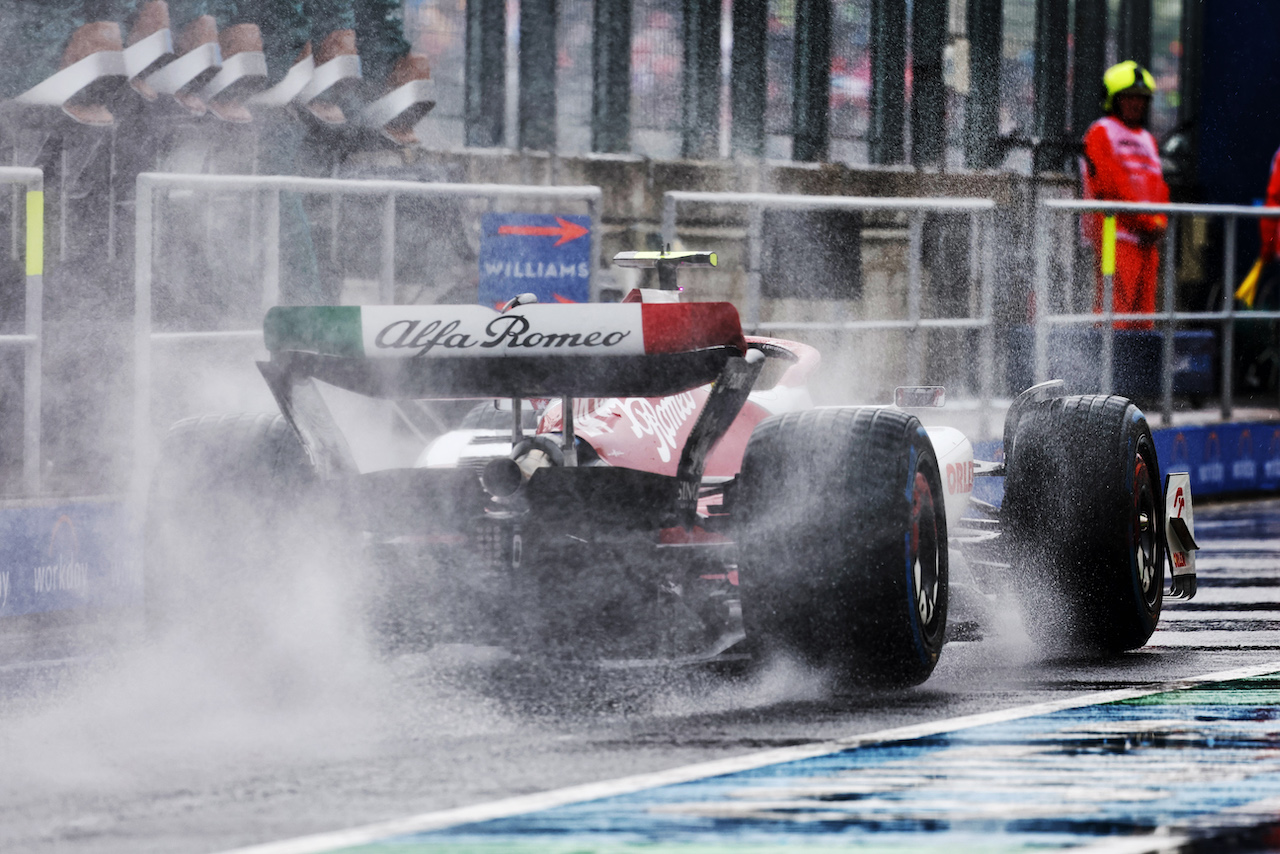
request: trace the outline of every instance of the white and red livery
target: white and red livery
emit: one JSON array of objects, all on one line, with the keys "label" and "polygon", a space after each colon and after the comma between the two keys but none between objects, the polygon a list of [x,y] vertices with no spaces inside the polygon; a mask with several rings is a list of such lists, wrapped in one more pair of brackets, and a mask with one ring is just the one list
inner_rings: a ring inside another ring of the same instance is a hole
[{"label": "white and red livery", "polygon": [[[436,640],[476,635],[505,644],[614,659],[797,656],[855,683],[908,686],[929,677],[946,639],[951,552],[958,548],[978,577],[999,579],[1023,599],[1032,635],[1116,652],[1145,644],[1159,615],[1168,544],[1176,550],[1173,595],[1194,593],[1190,504],[1178,512],[1167,543],[1163,486],[1145,418],[1126,399],[1065,396],[1054,382],[1027,390],[1008,411],[1002,462],[976,461],[970,440],[953,427],[926,427],[904,406],[814,407],[806,386],[820,356],[804,343],[745,335],[732,304],[674,302],[675,268],[715,264],[710,253],[624,253],[619,263],[656,267],[666,291],[637,291],[618,304],[538,305],[517,297],[502,312],[478,305],[278,307],[264,321],[270,360],[259,365],[282,411],[278,419],[244,439],[243,418],[192,440],[200,425],[180,427],[168,453],[178,459],[191,445],[262,462],[255,481],[246,468],[213,460],[199,487],[238,471],[236,487],[275,507],[301,504],[287,492],[299,483],[336,497],[345,511],[332,527],[350,530],[376,560],[398,631],[417,620],[421,635]],[[425,442],[413,467],[361,473],[326,404],[323,383],[403,405],[432,400],[473,400],[462,425]],[[1000,508],[973,498],[976,477],[1005,478],[1005,500]],[[903,404],[939,405],[942,388],[899,389]],[[172,495],[197,490],[174,465],[172,494],[157,494],[156,507],[182,505]],[[1048,628],[1049,609],[1071,612],[1066,629]]]}]

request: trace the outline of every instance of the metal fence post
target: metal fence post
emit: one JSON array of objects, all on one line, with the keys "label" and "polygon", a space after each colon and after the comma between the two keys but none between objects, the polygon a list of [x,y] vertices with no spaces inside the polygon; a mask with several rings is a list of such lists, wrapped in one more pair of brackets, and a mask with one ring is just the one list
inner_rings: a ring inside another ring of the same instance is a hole
[{"label": "metal fence post", "polygon": [[27,343],[24,364],[24,436],[23,479],[24,489],[28,495],[39,494],[42,470],[41,437],[43,318],[44,206],[43,176],[38,174],[27,185],[25,227],[26,231],[25,284],[25,335],[32,340]]},{"label": "metal fence post", "polygon": [[908,268],[907,319],[911,324],[908,334],[908,376],[911,384],[917,385],[921,384],[924,371],[923,334],[919,324],[922,306],[922,237],[923,213],[914,212],[909,216],[908,237]]},{"label": "metal fence post", "polygon": [[[1059,262],[1058,276],[1062,286],[1062,295],[1061,304],[1065,312],[1074,313],[1077,309],[1079,297],[1076,290],[1075,268],[1076,258],[1076,247],[1074,243],[1074,234],[1078,233],[1073,222],[1063,216],[1055,219],[1055,224],[1060,226],[1058,233],[1063,236],[1056,239],[1056,247],[1067,246],[1067,251],[1054,253]],[[1090,300],[1093,294],[1088,293]]]},{"label": "metal fence post", "polygon": [[117,203],[116,195],[117,179],[117,133],[118,125],[112,125],[108,135],[108,157],[107,206],[107,260],[116,261]]},{"label": "metal fence post", "polygon": [[264,249],[264,278],[263,301],[264,311],[280,303],[280,189],[267,191],[266,200]]},{"label": "metal fence post", "polygon": [[994,255],[995,221],[994,213],[989,212],[984,214],[972,214],[971,221],[976,225],[980,224],[981,236],[981,257],[979,281],[981,292],[981,319],[984,323],[981,330],[980,383],[980,414],[979,433],[984,436],[989,435],[990,425],[990,402],[994,393],[995,355],[994,296]]},{"label": "metal fence post", "polygon": [[677,202],[674,196],[664,195],[661,231],[661,240],[664,249],[675,244],[676,237]]},{"label": "metal fence post", "polygon": [[1034,214],[1034,244],[1035,267],[1033,289],[1034,308],[1033,333],[1033,384],[1043,382],[1048,379],[1048,339],[1049,327],[1047,321],[1050,311],[1048,290],[1049,264],[1049,212],[1037,204]]},{"label": "metal fence post", "polygon": [[64,140],[60,151],[59,158],[60,167],[58,180],[59,220],[59,243],[58,258],[60,262],[66,262],[68,255],[68,221],[67,212],[68,208],[69,182],[68,174],[69,170],[67,147]]},{"label": "metal fence post", "polygon": [[16,260],[20,258],[19,249],[19,225],[20,213],[23,198],[21,185],[16,183],[11,186],[11,215],[10,219],[11,259]]},{"label": "metal fence post", "polygon": [[1114,387],[1114,336],[1115,332],[1114,275],[1116,248],[1116,216],[1107,214],[1104,218],[1102,244],[1102,313],[1104,320],[1101,347],[1101,370],[1102,374],[1101,393],[1110,395]]},{"label": "metal fence post", "polygon": [[131,498],[139,512],[145,497],[150,469],[151,399],[152,368],[151,361],[151,342],[153,222],[153,198],[152,184],[146,175],[140,175],[136,182],[135,205],[135,236],[134,377],[133,448]]},{"label": "metal fence post", "polygon": [[1235,310],[1234,285],[1237,230],[1237,218],[1229,215],[1224,221],[1223,298],[1223,307],[1226,317],[1223,323],[1221,361],[1221,388],[1220,405],[1223,419],[1229,418],[1233,409],[1233,375]]},{"label": "metal fence post", "polygon": [[748,259],[746,305],[747,327],[754,330],[761,321],[763,245],[763,208],[757,204],[749,208],[747,239]]},{"label": "metal fence post", "polygon": [[602,212],[602,196],[598,192],[587,200],[589,220],[591,224],[589,237],[590,243],[590,261],[588,283],[589,300],[598,302],[600,298],[599,271],[603,268],[602,253],[602,240],[600,235]]},{"label": "metal fence post", "polygon": [[1170,216],[1165,234],[1164,259],[1164,293],[1165,315],[1162,331],[1162,404],[1161,423],[1166,426],[1172,423],[1174,383],[1175,342],[1176,324],[1175,318],[1176,306],[1176,270],[1175,272],[1177,218]]},{"label": "metal fence post", "polygon": [[379,299],[385,305],[396,304],[395,281],[396,247],[396,195],[390,192],[384,200],[382,213],[379,288]]}]

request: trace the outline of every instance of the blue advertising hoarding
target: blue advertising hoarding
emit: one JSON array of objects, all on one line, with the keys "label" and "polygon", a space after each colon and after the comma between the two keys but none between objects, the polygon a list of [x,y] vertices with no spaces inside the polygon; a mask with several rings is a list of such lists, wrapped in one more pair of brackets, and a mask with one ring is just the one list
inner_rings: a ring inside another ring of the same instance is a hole
[{"label": "blue advertising hoarding", "polygon": [[586,216],[512,213],[490,213],[483,216],[479,263],[479,300],[481,304],[498,307],[520,293],[534,293],[542,303],[565,302],[578,303],[590,300],[590,218]]},{"label": "blue advertising hoarding", "polygon": [[1163,429],[1155,432],[1157,451],[1163,471],[1187,471],[1191,473],[1193,494],[1274,492],[1280,489],[1280,423],[1254,422],[1250,423],[1226,423]]},{"label": "blue advertising hoarding", "polygon": [[[1280,422],[1228,422],[1153,429],[1153,435],[1161,473],[1186,472],[1190,474],[1193,495],[1280,493]],[[999,505],[1003,498],[1003,478],[975,478],[974,497]],[[1004,461],[1002,441],[974,442],[977,459]]]},{"label": "blue advertising hoarding", "polygon": [[131,551],[126,509],[122,503],[77,502],[45,506],[12,507],[0,510],[0,617],[90,608],[131,606],[141,603],[142,585],[138,556]]}]

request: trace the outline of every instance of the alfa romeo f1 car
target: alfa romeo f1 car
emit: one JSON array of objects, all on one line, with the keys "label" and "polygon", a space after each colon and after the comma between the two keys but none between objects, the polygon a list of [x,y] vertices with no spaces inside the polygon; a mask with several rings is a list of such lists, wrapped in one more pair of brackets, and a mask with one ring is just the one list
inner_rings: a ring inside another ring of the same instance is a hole
[{"label": "alfa romeo f1 car", "polygon": [[[953,559],[991,593],[1015,593],[1032,636],[1067,649],[1118,652],[1143,646],[1156,626],[1164,596],[1194,595],[1194,538],[1187,476],[1162,479],[1147,419],[1129,400],[1113,396],[1067,396],[1057,381],[1027,389],[1007,411],[1001,460],[975,461],[972,443],[956,428],[923,426],[910,407],[940,402],[940,388],[900,388],[896,405],[813,407],[805,386],[820,357],[803,343],[745,335],[733,304],[673,302],[673,290],[636,290],[617,304],[541,305],[516,299],[501,311],[478,305],[273,307],[264,319],[269,361],[258,363],[280,414],[196,418],[176,424],[164,442],[151,497],[148,609],[159,620],[176,606],[184,550],[203,542],[222,559],[254,529],[271,532],[289,516],[315,514],[357,546],[378,582],[381,625],[435,639],[482,638],[485,642],[611,659],[795,658],[829,668],[850,684],[906,686],[927,680],[945,644]],[[328,405],[324,385],[408,407],[425,400],[478,400],[460,425],[427,443],[411,467],[361,472]],[[714,265],[712,253],[622,253],[616,263],[658,267],[662,283],[672,285],[676,267]],[[1004,478],[1000,507],[973,497],[974,478]]]}]

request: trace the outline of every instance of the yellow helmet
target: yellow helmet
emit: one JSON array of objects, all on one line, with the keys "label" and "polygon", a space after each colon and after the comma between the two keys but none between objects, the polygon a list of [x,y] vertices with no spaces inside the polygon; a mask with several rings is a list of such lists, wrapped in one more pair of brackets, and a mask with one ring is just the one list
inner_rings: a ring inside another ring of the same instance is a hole
[{"label": "yellow helmet", "polygon": [[1151,97],[1156,89],[1155,79],[1149,71],[1134,61],[1130,60],[1116,64],[1107,69],[1103,76],[1104,93],[1103,110],[1110,113],[1112,109],[1114,96],[1122,93]]}]

